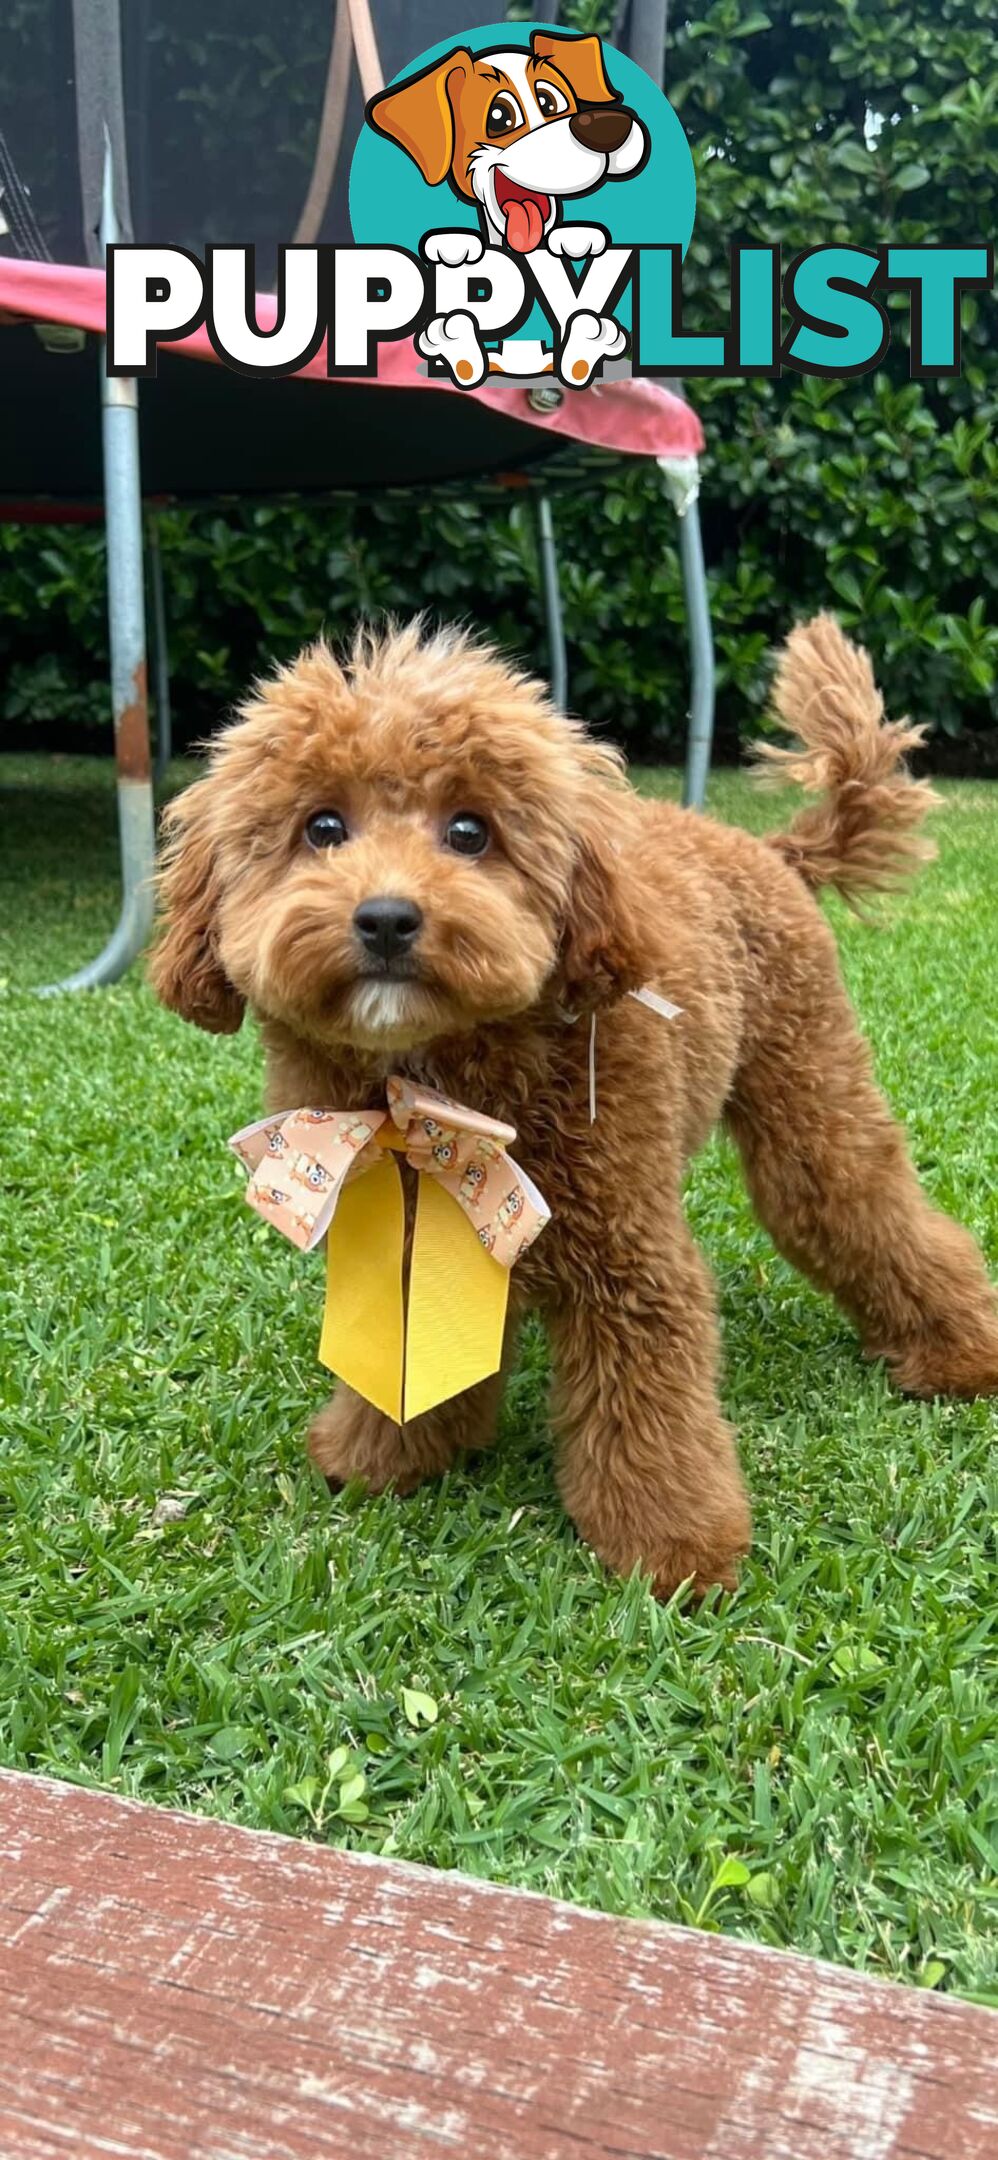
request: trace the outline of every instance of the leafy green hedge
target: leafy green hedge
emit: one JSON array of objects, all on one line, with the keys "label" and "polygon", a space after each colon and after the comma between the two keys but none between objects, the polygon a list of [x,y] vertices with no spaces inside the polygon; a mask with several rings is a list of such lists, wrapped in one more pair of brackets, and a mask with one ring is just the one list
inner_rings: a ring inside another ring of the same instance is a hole
[{"label": "leafy green hedge", "polygon": [[[854,381],[700,382],[693,389],[708,435],[702,506],[719,664],[721,744],[727,751],[758,728],[769,646],[797,616],[828,603],[871,645],[895,704],[919,715],[965,764],[998,765],[998,368],[993,297],[963,302],[963,376],[940,384],[907,382],[907,300],[891,301],[894,345],[880,372]],[[697,155],[699,211],[685,279],[687,323],[708,329],[724,322],[730,240],[780,241],[785,251],[822,242],[972,242],[990,239],[998,173],[998,49],[981,0],[716,0],[673,18],[667,86]],[[254,670],[323,625],[335,635],[362,613],[386,607],[469,615],[542,664],[544,647],[528,513],[448,496],[416,520],[408,503],[249,508],[221,516],[175,512],[162,520],[180,736],[204,730]],[[558,502],[573,702],[637,749],[669,753],[681,744],[687,686],[682,598],[672,513],[650,471],[614,464],[590,509]],[[0,702],[8,738],[45,722],[49,737],[105,725],[102,542],[93,531],[0,531]],[[608,8],[581,1],[569,13],[581,27],[606,28]]]}]

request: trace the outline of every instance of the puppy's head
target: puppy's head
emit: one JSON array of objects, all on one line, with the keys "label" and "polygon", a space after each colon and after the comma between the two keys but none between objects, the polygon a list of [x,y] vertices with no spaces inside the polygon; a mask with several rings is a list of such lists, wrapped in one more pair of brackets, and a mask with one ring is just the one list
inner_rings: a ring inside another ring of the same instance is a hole
[{"label": "puppy's head", "polygon": [[315,1044],[391,1054],[529,1011],[545,999],[578,1009],[637,987],[648,971],[642,936],[640,895],[629,886],[620,842],[635,808],[616,756],[552,709],[541,687],[456,630],[425,637],[417,623],[377,638],[363,633],[344,665],[320,642],[262,686],[213,745],[208,772],[169,810],[161,889],[165,920],[149,973],[163,1002],[210,1031],[234,1031],[246,1005]]},{"label": "puppy's head", "polygon": [[448,179],[458,195],[481,204],[492,228],[514,252],[527,253],[537,246],[556,220],[558,198],[588,193],[608,179],[627,177],[639,169],[649,148],[642,124],[622,104],[607,76],[599,37],[532,32],[529,48],[475,54],[459,47],[425,72],[379,94],[366,108],[370,125],[406,150],[431,186]]}]

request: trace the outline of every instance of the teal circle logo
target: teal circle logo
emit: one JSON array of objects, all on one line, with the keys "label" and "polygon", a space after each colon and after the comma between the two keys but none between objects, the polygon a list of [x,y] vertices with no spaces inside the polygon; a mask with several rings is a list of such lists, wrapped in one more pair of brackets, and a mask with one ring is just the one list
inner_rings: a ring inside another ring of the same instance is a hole
[{"label": "teal circle logo", "polygon": [[[607,328],[600,355],[611,361],[622,351],[630,321],[630,290],[611,292],[597,259],[615,249],[676,246],[685,254],[693,230],[696,195],[694,163],[682,126],[663,92],[637,64],[594,35],[572,34],[538,22],[498,22],[440,42],[419,55],[370,103],[351,166],[349,196],[351,225],[357,245],[402,248],[442,265],[474,264],[476,241],[428,242],[430,235],[476,235],[494,272],[510,256],[525,274],[529,301],[523,318],[502,342],[506,365],[491,355],[490,370],[523,374],[542,351],[551,326],[532,289],[546,277],[568,275],[578,286],[587,321],[622,325],[615,351]],[[435,367],[445,337],[445,314],[418,343]],[[603,305],[593,309],[588,295],[597,288]]]}]

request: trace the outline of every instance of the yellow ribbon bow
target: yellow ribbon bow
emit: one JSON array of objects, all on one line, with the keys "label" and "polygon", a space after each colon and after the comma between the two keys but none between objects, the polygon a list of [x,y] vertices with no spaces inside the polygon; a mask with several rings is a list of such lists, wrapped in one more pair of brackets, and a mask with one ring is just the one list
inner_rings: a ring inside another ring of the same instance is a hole
[{"label": "yellow ribbon bow", "polygon": [[[236,1133],[228,1143],[251,1171],[245,1199],[303,1252],[327,1238],[327,1277],[320,1360],[396,1422],[412,1418],[499,1370],[511,1268],[549,1220],[549,1210],[537,1188],[504,1151],[516,1130],[395,1075],[387,1080],[387,1110],[303,1109],[262,1119]],[[401,1153],[419,1176],[406,1308],[403,1274],[405,1223],[403,1189],[393,1153]]]}]

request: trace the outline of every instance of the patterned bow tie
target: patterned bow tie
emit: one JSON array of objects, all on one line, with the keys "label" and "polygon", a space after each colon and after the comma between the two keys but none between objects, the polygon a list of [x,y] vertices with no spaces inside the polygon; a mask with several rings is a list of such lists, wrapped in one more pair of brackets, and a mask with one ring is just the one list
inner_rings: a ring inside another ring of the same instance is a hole
[{"label": "patterned bow tie", "polygon": [[[504,1151],[515,1130],[398,1076],[387,1081],[387,1110],[302,1109],[258,1121],[236,1133],[228,1143],[252,1172],[245,1196],[252,1207],[304,1252],[327,1238],[327,1280],[320,1360],[396,1422],[412,1418],[499,1370],[511,1267],[549,1221],[549,1209],[534,1184]],[[404,1283],[405,1211],[396,1152],[419,1174],[407,1298]]]}]

